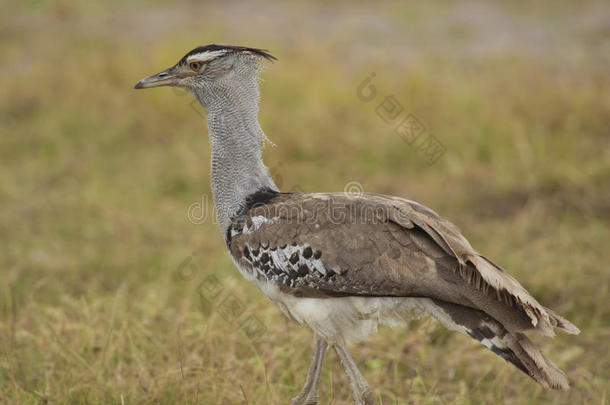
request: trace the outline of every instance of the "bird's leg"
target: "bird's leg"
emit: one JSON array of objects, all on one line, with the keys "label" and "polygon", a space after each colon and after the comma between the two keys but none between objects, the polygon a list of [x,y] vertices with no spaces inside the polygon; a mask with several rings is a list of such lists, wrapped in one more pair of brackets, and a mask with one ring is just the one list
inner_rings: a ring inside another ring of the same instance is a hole
[{"label": "bird's leg", "polygon": [[374,401],[373,394],[368,385],[365,379],[359,371],[354,361],[344,345],[335,345],[334,349],[343,365],[349,379],[354,399],[354,405],[373,405]]},{"label": "bird's leg", "polygon": [[328,346],[326,341],[323,338],[316,334],[314,337],[314,349],[312,358],[307,376],[306,381],[300,393],[291,401],[290,405],[316,405],[318,401],[318,384],[322,367],[325,352]]}]

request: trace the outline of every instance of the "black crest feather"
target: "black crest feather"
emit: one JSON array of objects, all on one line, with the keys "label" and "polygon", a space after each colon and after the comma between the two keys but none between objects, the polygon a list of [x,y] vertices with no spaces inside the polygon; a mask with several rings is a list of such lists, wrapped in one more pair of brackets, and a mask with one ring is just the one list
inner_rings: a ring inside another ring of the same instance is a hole
[{"label": "black crest feather", "polygon": [[200,53],[206,52],[210,52],[223,50],[227,50],[230,52],[249,52],[255,54],[264,58],[271,61],[278,59],[270,54],[268,50],[263,49],[247,47],[219,44],[211,44],[209,45],[201,46],[197,47],[190,51],[181,59],[180,63],[184,62],[189,56]]}]

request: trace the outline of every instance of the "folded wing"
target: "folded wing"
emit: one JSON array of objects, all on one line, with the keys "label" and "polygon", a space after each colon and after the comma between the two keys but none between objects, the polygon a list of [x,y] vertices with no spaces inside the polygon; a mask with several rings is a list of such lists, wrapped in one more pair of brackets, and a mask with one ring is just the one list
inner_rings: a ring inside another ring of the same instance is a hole
[{"label": "folded wing", "polygon": [[348,296],[377,296],[426,297],[483,311],[499,322],[511,333],[534,329],[552,337],[554,327],[570,333],[579,333],[578,329],[571,323],[540,304],[512,277],[495,264],[475,251],[455,226],[420,204],[404,199],[375,194],[354,195],[339,193],[281,193],[266,203],[253,207],[234,220],[228,234],[228,244],[233,256],[243,268],[248,268],[259,277],[274,281],[284,292],[303,297]]}]

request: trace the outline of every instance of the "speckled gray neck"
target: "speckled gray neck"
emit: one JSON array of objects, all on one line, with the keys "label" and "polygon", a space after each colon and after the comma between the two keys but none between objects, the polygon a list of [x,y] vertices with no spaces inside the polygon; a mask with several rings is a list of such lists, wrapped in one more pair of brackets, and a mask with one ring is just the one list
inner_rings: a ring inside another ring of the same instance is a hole
[{"label": "speckled gray neck", "polygon": [[211,185],[216,213],[220,228],[224,235],[230,224],[231,219],[245,203],[246,197],[262,189],[278,190],[262,160],[261,146],[266,138],[258,122],[258,64],[245,61],[237,61],[243,65],[234,69],[225,79],[204,84],[195,94],[206,110],[208,128],[211,144]]}]

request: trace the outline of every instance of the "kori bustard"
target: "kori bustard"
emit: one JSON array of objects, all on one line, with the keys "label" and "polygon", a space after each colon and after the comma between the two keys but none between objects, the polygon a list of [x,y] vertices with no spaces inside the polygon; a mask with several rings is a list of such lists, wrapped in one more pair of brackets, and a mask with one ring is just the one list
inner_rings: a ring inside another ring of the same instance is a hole
[{"label": "kori bustard", "polygon": [[573,324],[539,303],[513,278],[497,265],[474,250],[455,226],[421,204],[403,198],[373,194],[279,192],[261,158],[261,146],[266,139],[258,121],[258,77],[263,60],[275,60],[266,50],[245,47],[213,44],[192,49],[172,67],[138,81],[136,89],[164,86],[180,87],[194,94],[205,109],[211,146],[211,185],[216,213],[229,253],[243,276],[255,284],[290,317],[314,331],[313,355],[304,386],[291,405],[317,404],[318,383],[327,346],[335,350],[348,376],[355,404],[373,404],[373,394],[345,346],[349,343],[363,339],[377,330],[378,324],[396,324],[423,313],[429,313],[447,327],[471,336],[545,387],[566,391],[569,386],[565,374],[542,354],[523,332],[535,330],[552,337],[556,328],[575,335],[580,332]]}]

